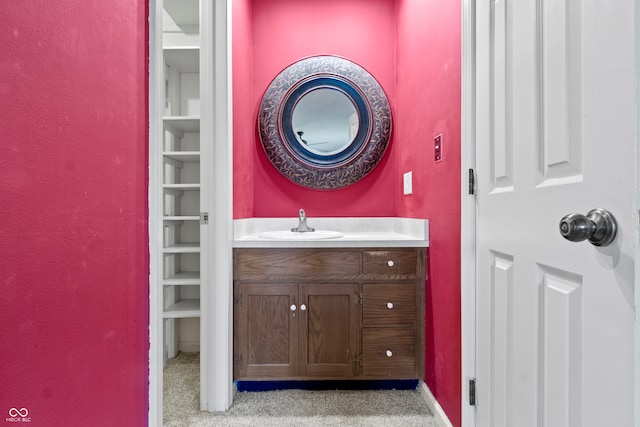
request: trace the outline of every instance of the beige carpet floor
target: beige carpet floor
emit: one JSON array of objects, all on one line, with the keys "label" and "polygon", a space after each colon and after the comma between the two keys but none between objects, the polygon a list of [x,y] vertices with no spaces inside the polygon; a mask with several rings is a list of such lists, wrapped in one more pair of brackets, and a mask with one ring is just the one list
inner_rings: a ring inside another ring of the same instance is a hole
[{"label": "beige carpet floor", "polygon": [[168,361],[164,374],[163,421],[165,427],[230,426],[276,426],[280,427],[317,426],[368,426],[437,427],[436,423],[419,392],[414,390],[328,390],[320,391],[298,390],[285,390],[262,392],[241,392],[236,394],[231,408],[223,413],[211,413],[199,411],[199,354],[181,354]]}]

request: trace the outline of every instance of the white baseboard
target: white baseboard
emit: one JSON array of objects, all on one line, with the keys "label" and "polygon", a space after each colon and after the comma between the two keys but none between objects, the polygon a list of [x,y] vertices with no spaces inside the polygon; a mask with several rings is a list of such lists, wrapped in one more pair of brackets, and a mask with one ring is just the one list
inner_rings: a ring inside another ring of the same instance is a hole
[{"label": "white baseboard", "polygon": [[448,418],[440,405],[435,398],[426,384],[423,380],[421,380],[418,387],[421,394],[427,405],[431,411],[439,427],[453,427],[453,425]]},{"label": "white baseboard", "polygon": [[198,341],[179,341],[178,346],[179,351],[181,352],[188,353],[192,353],[199,352],[200,350],[200,342]]}]

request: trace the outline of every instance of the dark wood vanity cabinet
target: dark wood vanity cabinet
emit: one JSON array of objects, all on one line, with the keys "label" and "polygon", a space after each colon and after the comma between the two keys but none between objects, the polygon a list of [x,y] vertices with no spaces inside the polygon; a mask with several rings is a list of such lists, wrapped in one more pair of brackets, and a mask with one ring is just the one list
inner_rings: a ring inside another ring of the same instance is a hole
[{"label": "dark wood vanity cabinet", "polygon": [[377,249],[239,248],[234,250],[234,376],[236,380],[349,379],[414,379],[423,377],[424,343],[424,291],[426,251],[422,248]]}]

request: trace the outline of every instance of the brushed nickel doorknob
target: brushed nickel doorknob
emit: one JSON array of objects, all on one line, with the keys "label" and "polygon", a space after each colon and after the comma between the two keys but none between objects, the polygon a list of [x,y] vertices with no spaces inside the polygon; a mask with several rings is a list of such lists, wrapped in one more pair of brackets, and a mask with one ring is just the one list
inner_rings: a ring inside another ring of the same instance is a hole
[{"label": "brushed nickel doorknob", "polygon": [[585,217],[585,215],[574,213],[564,216],[559,223],[560,234],[566,239],[573,242],[579,242],[588,239],[590,243],[596,246],[606,246],[613,242],[617,233],[617,224],[613,215],[609,212],[600,208],[589,211]]}]

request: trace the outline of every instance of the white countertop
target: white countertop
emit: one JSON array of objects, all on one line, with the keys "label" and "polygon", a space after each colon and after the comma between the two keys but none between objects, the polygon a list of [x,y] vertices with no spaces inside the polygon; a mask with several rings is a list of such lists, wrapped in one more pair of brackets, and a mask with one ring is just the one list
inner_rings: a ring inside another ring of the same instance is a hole
[{"label": "white countertop", "polygon": [[391,217],[318,218],[311,217],[307,218],[307,225],[319,231],[337,231],[343,233],[342,237],[330,239],[310,240],[295,239],[289,240],[281,240],[261,238],[259,233],[267,231],[290,230],[298,225],[298,217],[288,218],[255,218],[237,219],[233,221],[234,233],[233,247],[238,248],[329,248],[352,247],[429,247],[429,235],[428,220],[422,219]]}]

